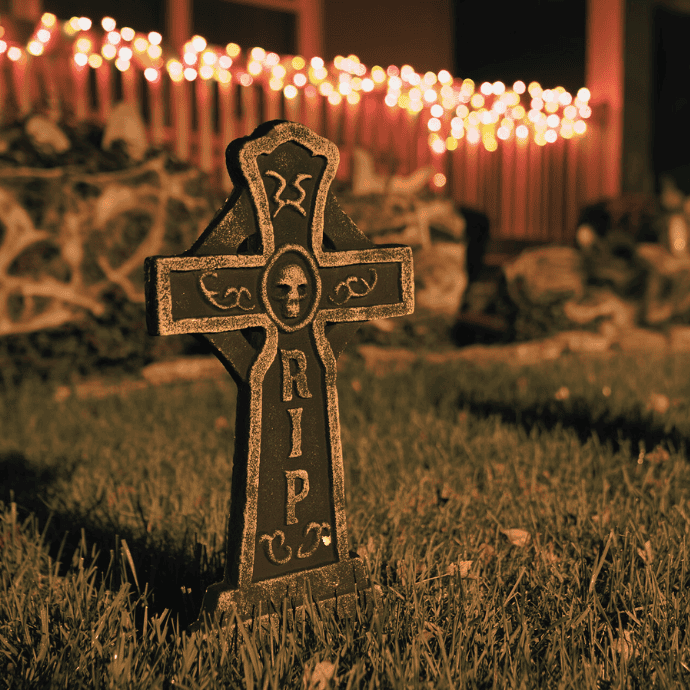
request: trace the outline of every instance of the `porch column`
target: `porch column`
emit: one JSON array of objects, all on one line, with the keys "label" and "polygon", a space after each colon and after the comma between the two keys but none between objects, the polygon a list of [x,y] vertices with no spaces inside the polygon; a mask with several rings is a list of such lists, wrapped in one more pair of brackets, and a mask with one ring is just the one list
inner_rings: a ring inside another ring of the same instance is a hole
[{"label": "porch column", "polygon": [[297,45],[299,54],[308,59],[315,56],[324,57],[323,24],[323,0],[299,0],[299,8],[297,12]]},{"label": "porch column", "polygon": [[623,152],[624,57],[625,0],[587,0],[587,46],[585,82],[592,95],[591,104],[593,108],[603,110],[603,125],[605,132],[606,151],[602,152],[602,192],[604,196],[619,196],[621,191],[621,176]]},{"label": "porch column", "polygon": [[192,14],[193,8],[192,4],[193,0],[166,0],[166,14],[165,18],[167,39],[170,43],[178,52],[181,56],[184,43],[190,39],[192,34]]}]

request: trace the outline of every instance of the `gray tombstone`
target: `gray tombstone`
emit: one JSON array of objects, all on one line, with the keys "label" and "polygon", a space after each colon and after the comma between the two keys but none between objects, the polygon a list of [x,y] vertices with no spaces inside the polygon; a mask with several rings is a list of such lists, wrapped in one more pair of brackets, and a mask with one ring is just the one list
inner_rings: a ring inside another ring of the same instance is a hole
[{"label": "gray tombstone", "polygon": [[341,210],[330,188],[340,159],[336,145],[298,124],[273,120],[258,127],[251,136],[233,141],[226,150],[227,166],[235,187],[232,195],[191,249],[177,257],[148,257],[145,267],[148,329],[152,335],[199,334],[211,344],[239,387],[225,580],[207,588],[200,618],[235,610],[243,620],[281,609],[286,596],[291,606],[302,606],[308,581],[312,598],[348,616],[354,611],[357,597],[371,588],[361,559],[349,553],[336,381],[336,360],[362,321],[410,314],[413,310],[413,265],[409,246],[374,246]]}]

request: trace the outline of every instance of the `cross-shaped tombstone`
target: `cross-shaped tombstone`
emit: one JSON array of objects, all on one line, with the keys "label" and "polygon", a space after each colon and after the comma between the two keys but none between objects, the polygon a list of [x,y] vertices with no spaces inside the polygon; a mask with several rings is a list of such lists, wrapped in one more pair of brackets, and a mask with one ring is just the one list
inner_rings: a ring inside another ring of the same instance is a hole
[{"label": "cross-shaped tombstone", "polygon": [[192,248],[178,257],[148,257],[145,265],[148,332],[153,335],[196,334],[208,340],[238,386],[235,448],[224,581],[208,587],[202,606],[202,617],[235,609],[243,620],[280,608],[286,596],[293,606],[302,606],[307,579],[312,598],[348,615],[354,611],[357,593],[370,587],[361,560],[349,553],[344,505],[345,497],[336,382],[336,360],[362,321],[409,314],[413,311],[413,277],[411,249],[404,246],[374,246],[341,210],[330,188],[339,162],[338,147],[300,124],[273,120],[258,127],[251,136],[233,141],[226,150],[226,160],[235,190]]}]

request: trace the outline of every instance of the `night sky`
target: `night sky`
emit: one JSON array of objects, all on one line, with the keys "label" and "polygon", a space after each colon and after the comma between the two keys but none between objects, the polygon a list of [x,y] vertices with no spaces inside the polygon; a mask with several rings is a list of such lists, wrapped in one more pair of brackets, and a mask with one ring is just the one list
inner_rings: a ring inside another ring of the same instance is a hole
[{"label": "night sky", "polygon": [[454,0],[455,52],[454,74],[461,78],[471,78],[476,81],[492,81],[501,80],[509,84],[520,78],[526,83],[534,79],[546,87],[562,86],[574,93],[585,84],[586,0],[524,0],[497,3],[486,0]]}]

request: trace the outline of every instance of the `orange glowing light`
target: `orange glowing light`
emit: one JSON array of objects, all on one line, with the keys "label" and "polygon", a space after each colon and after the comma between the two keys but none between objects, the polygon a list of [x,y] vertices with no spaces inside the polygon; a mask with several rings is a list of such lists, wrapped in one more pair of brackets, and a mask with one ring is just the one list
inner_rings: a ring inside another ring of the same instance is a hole
[{"label": "orange glowing light", "polygon": [[557,140],[558,136],[557,132],[553,129],[548,129],[545,134],[544,137],[548,143],[553,143]]},{"label": "orange glowing light", "polygon": [[27,52],[34,56],[38,56],[42,54],[44,50],[44,45],[39,41],[33,40],[35,41],[30,41],[27,47]]},{"label": "orange glowing light", "polygon": [[135,36],[135,33],[133,29],[129,27],[123,27],[120,32],[123,39],[128,42],[133,40]]},{"label": "orange glowing light", "polygon": [[174,81],[178,82],[183,79],[183,65],[179,61],[171,59],[167,63],[167,69],[170,76]]},{"label": "orange glowing light", "polygon": [[[74,56],[74,62],[81,67],[85,66],[88,62],[88,56],[83,53],[76,53]],[[12,59],[9,54],[8,52],[8,56]]]},{"label": "orange glowing light", "polygon": [[433,182],[436,187],[442,187],[446,185],[446,177],[444,174],[440,173],[436,173],[433,177]]},{"label": "orange glowing light", "polygon": [[213,67],[209,65],[202,65],[199,70],[199,75],[202,79],[207,80],[213,77],[214,73]]},{"label": "orange glowing light", "polygon": [[415,86],[415,87],[420,85],[422,80],[420,75],[415,72],[410,75],[408,80],[411,86]]},{"label": "orange glowing light", "polygon": [[461,118],[465,118],[469,115],[469,110],[466,105],[462,104],[456,108],[456,115]]},{"label": "orange glowing light", "polygon": [[522,105],[518,105],[513,108],[511,112],[512,119],[520,120],[525,117],[526,113],[525,109]]},{"label": "orange glowing light", "polygon": [[199,35],[192,36],[191,42],[193,49],[198,53],[202,52],[206,48],[207,44],[206,39]]},{"label": "orange glowing light", "polygon": [[130,66],[130,62],[120,57],[118,57],[114,63],[116,67],[119,71],[124,72],[128,70]]},{"label": "orange glowing light", "polygon": [[336,106],[340,104],[342,100],[342,96],[337,92],[336,91],[332,91],[328,96],[328,100],[331,105]]},{"label": "orange glowing light", "polygon": [[319,85],[319,92],[324,96],[328,97],[334,90],[332,85],[328,82],[325,82]]},{"label": "orange glowing light", "polygon": [[294,70],[302,70],[306,66],[306,62],[302,56],[294,56],[291,63]]},{"label": "orange glowing light", "polygon": [[250,54],[252,59],[258,61],[263,61],[266,56],[266,52],[263,48],[259,47],[255,47],[251,49]]},{"label": "orange glowing light", "polygon": [[505,84],[501,81],[497,81],[492,84],[492,90],[493,94],[499,96],[505,92],[506,88]]},{"label": "orange glowing light", "polygon": [[472,144],[477,144],[481,138],[479,129],[475,127],[470,127],[467,131],[466,139]]},{"label": "orange glowing light", "polygon": [[248,87],[252,85],[253,81],[253,79],[251,75],[247,73],[242,73],[239,78],[239,81],[242,86]]},{"label": "orange glowing light", "polygon": [[531,81],[527,88],[528,92],[532,98],[538,98],[542,96],[543,91],[539,83],[535,81]]},{"label": "orange glowing light", "polygon": [[413,87],[409,92],[408,94],[412,102],[413,101],[419,101],[422,99],[423,95],[421,90],[417,87]]},{"label": "orange glowing light", "polygon": [[257,76],[261,73],[263,68],[262,63],[256,60],[251,60],[247,66],[247,71],[253,76]]},{"label": "orange glowing light", "polygon": [[591,107],[587,105],[584,105],[579,108],[579,113],[582,118],[588,118],[592,115],[592,111]]},{"label": "orange glowing light", "polygon": [[150,32],[148,35],[148,41],[153,45],[160,45],[162,41],[162,37],[160,33],[156,32]]},{"label": "orange glowing light", "polygon": [[155,60],[162,56],[162,49],[160,45],[153,44],[148,47],[147,53],[150,58]]},{"label": "orange glowing light", "polygon": [[569,106],[572,101],[573,100],[571,94],[567,92],[566,92],[559,94],[558,100],[561,106]]},{"label": "orange glowing light", "polygon": [[513,91],[518,94],[523,94],[526,90],[526,86],[524,82],[520,80],[517,80],[513,85]]},{"label": "orange glowing light", "polygon": [[458,144],[457,138],[454,136],[448,136],[445,143],[446,144],[446,148],[447,150],[452,151],[456,149]]},{"label": "orange glowing light", "polygon": [[15,62],[19,60],[22,56],[22,52],[20,48],[14,46],[10,47],[7,53],[9,59]]},{"label": "orange glowing light", "polygon": [[483,82],[480,86],[480,92],[485,96],[491,95],[493,92],[493,87],[491,83],[487,82]]},{"label": "orange glowing light", "polygon": [[479,93],[475,93],[470,100],[470,104],[475,108],[480,108],[484,106],[485,98]]},{"label": "orange glowing light", "polygon": [[191,66],[195,64],[197,60],[197,54],[193,52],[186,52],[183,57],[184,62],[188,65]]},{"label": "orange glowing light", "polygon": [[286,73],[286,68],[282,65],[277,65],[272,68],[272,76],[275,78],[281,79],[285,77]]},{"label": "orange glowing light", "polygon": [[198,74],[196,69],[195,69],[191,67],[187,67],[186,69],[185,67],[183,74],[185,79],[190,82],[195,80]]},{"label": "orange glowing light", "polygon": [[531,100],[530,107],[533,110],[539,111],[540,110],[544,107],[544,101],[540,98],[536,97]]},{"label": "orange glowing light", "polygon": [[401,67],[400,72],[400,77],[405,81],[409,81],[410,76],[414,73],[414,68],[410,65],[406,64]]},{"label": "orange glowing light", "polygon": [[219,58],[219,65],[222,69],[227,70],[231,67],[233,63],[232,58],[226,55],[224,55]]},{"label": "orange glowing light", "polygon": [[101,26],[106,32],[110,32],[116,29],[116,20],[111,17],[104,17],[101,22]]},{"label": "orange glowing light", "polygon": [[263,61],[267,67],[272,67],[280,62],[280,57],[277,53],[273,52],[269,52],[266,56]]},{"label": "orange glowing light", "polygon": [[451,83],[453,80],[452,75],[446,70],[441,70],[438,74],[438,81],[442,84],[446,85]]},{"label": "orange glowing light", "polygon": [[50,40],[51,36],[51,32],[46,29],[39,29],[36,35],[38,40],[42,43],[46,43]]},{"label": "orange glowing light", "polygon": [[384,100],[384,102],[390,107],[394,107],[397,103],[397,95],[394,93],[389,92],[386,96]]},{"label": "orange glowing light", "polygon": [[350,83],[343,81],[339,83],[338,89],[339,93],[344,96],[348,95],[352,90]]},{"label": "orange glowing light", "polygon": [[431,89],[427,89],[424,93],[424,100],[429,103],[434,103],[437,99],[438,95],[435,90]]},{"label": "orange glowing light", "polygon": [[492,108],[492,110],[496,112],[496,113],[503,114],[505,113],[507,109],[507,105],[504,101],[498,100],[499,101],[494,101]]},{"label": "orange glowing light", "polygon": [[399,75],[399,71],[398,67],[394,65],[390,65],[387,69],[386,72],[389,77],[396,77]]},{"label": "orange glowing light", "polygon": [[323,59],[319,57],[313,57],[310,62],[311,67],[315,69],[321,69],[323,68],[325,63]]},{"label": "orange glowing light", "polygon": [[374,84],[373,80],[369,78],[366,78],[362,80],[362,90],[366,92],[371,92],[374,88]]},{"label": "orange glowing light", "polygon": [[572,105],[568,105],[563,112],[564,118],[572,120],[577,116],[578,111],[576,107]]},{"label": "orange glowing light", "polygon": [[435,104],[431,107],[430,112],[433,117],[438,118],[442,117],[444,113],[444,109],[441,105],[437,104]]},{"label": "orange glowing light", "polygon": [[115,46],[109,43],[103,46],[101,50],[102,55],[107,59],[112,59],[117,55],[117,50]]},{"label": "orange glowing light", "polygon": [[430,131],[434,132],[438,132],[441,128],[441,123],[439,119],[435,117],[431,117],[429,121],[427,126]]},{"label": "orange glowing light", "polygon": [[240,46],[235,43],[227,43],[226,50],[227,54],[232,58],[236,58],[241,52]]},{"label": "orange glowing light", "polygon": [[284,85],[283,80],[278,78],[272,77],[269,81],[269,87],[274,91],[281,91]]},{"label": "orange glowing light", "polygon": [[547,117],[547,126],[552,128],[556,128],[559,124],[560,123],[560,119],[558,115],[552,114]]},{"label": "orange glowing light", "polygon": [[7,44],[4,40],[0,40],[0,54],[3,54],[7,49]]},{"label": "orange glowing light", "polygon": [[79,38],[75,43],[75,47],[78,52],[87,53],[91,50],[92,45],[91,41],[87,38]]},{"label": "orange glowing light", "polygon": [[424,84],[430,87],[436,84],[437,80],[437,75],[433,72],[429,71],[425,73],[425,74],[422,80]]},{"label": "orange glowing light", "polygon": [[125,46],[118,50],[118,55],[121,59],[129,62],[133,55],[132,51],[129,47]]},{"label": "orange glowing light", "polygon": [[296,73],[293,77],[293,81],[295,85],[299,87],[303,87],[307,82],[307,76],[302,73]]},{"label": "orange glowing light", "polygon": [[360,100],[360,94],[354,91],[347,95],[347,99],[348,103],[352,105],[356,105]]},{"label": "orange glowing light", "polygon": [[141,37],[137,37],[134,41],[134,48],[137,52],[142,53],[146,51],[149,45],[147,39]]},{"label": "orange glowing light", "polygon": [[558,100],[554,99],[545,104],[545,110],[549,113],[554,113],[559,109],[559,105]]},{"label": "orange glowing light", "polygon": [[107,34],[107,39],[110,44],[114,45],[118,45],[121,41],[121,36],[119,32],[115,31],[112,31]]},{"label": "orange glowing light", "polygon": [[446,151],[445,141],[439,138],[434,141],[431,146],[433,152],[438,154],[442,154]]},{"label": "orange glowing light", "polygon": [[394,76],[388,80],[388,85],[389,89],[394,90],[399,90],[402,86],[402,81],[400,77]]},{"label": "orange glowing light", "polygon": [[80,17],[77,22],[78,28],[82,31],[87,31],[91,28],[92,24],[92,20],[87,17]]},{"label": "orange glowing light", "polygon": [[578,90],[577,94],[577,98],[581,101],[585,103],[586,103],[590,100],[591,94],[588,88],[583,87]]},{"label": "orange glowing light", "polygon": [[382,83],[386,78],[386,72],[379,66],[374,66],[371,70],[371,77],[375,83]]},{"label": "orange glowing light", "polygon": [[70,31],[71,29],[70,33],[75,33],[80,30],[79,23],[79,18],[75,16],[74,16],[69,20],[68,24]]},{"label": "orange glowing light", "polygon": [[52,28],[56,23],[57,19],[55,15],[47,12],[42,15],[41,20],[42,24],[47,27]]},{"label": "orange glowing light", "polygon": [[510,129],[502,126],[498,128],[496,135],[499,139],[504,140],[508,139],[510,135]]},{"label": "orange glowing light", "polygon": [[577,134],[582,134],[586,131],[587,127],[586,123],[582,120],[576,120],[573,126],[574,130]]},{"label": "orange glowing light", "polygon": [[149,67],[144,72],[145,77],[149,82],[154,83],[159,79],[159,73],[156,69]]},{"label": "orange glowing light", "polygon": [[519,125],[515,130],[516,137],[520,139],[526,139],[529,135],[529,129],[524,125]]},{"label": "orange glowing light", "polygon": [[103,60],[101,56],[95,53],[88,56],[88,63],[91,68],[96,69],[100,68],[103,63]]}]

